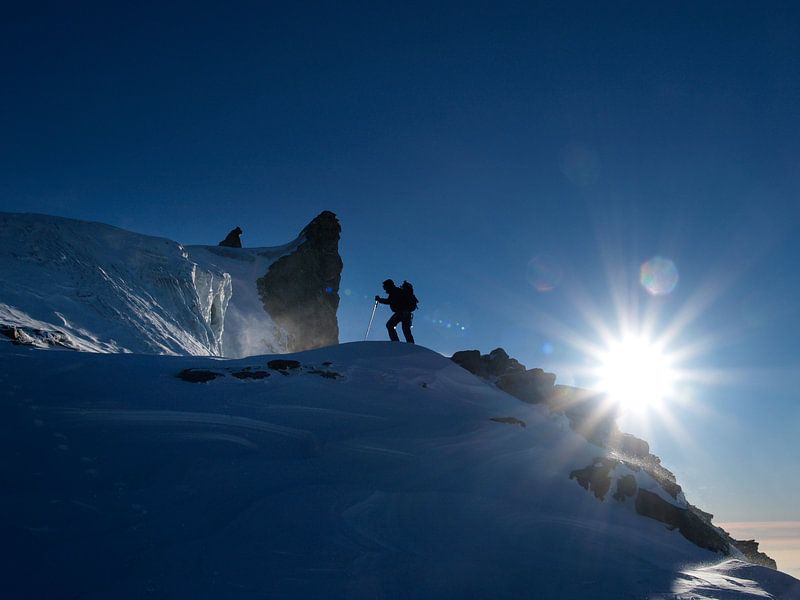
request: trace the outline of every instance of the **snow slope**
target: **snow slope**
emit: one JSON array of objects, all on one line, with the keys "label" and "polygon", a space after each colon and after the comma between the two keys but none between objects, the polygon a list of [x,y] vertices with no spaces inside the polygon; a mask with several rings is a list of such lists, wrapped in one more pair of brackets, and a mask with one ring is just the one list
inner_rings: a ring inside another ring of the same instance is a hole
[{"label": "snow slope", "polygon": [[263,276],[272,262],[293,249],[301,240],[280,248],[239,249],[198,246],[186,248],[171,240],[133,233],[107,225],[43,215],[0,213],[0,323],[28,342],[43,346],[63,346],[87,351],[240,356],[260,352],[286,352],[285,336],[265,311],[256,291],[256,278]]},{"label": "snow slope", "polygon": [[[800,598],[800,582],[787,575],[703,550],[660,523],[636,514],[630,501],[598,500],[568,476],[608,452],[571,431],[564,417],[550,416],[543,406],[522,403],[437,354],[417,346],[376,342],[339,345],[295,355],[301,367],[282,371],[267,368],[268,357],[228,360],[200,357],[45,352],[0,341],[0,476],[2,483],[0,526],[7,552],[0,569],[5,598],[414,598],[650,599],[655,600]],[[218,377],[205,383],[191,383],[175,376],[184,369],[203,369]],[[639,485],[659,487],[640,471]]]}]

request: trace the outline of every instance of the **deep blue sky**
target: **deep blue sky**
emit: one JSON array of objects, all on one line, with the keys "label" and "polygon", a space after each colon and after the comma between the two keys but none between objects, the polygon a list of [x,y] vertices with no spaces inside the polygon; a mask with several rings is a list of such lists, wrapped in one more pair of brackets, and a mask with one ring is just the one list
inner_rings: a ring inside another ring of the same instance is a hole
[{"label": "deep blue sky", "polygon": [[[685,367],[715,375],[715,383],[692,387],[693,407],[675,407],[672,415],[695,445],[678,442],[669,428],[652,419],[646,436],[690,492],[690,500],[728,520],[800,519],[799,447],[800,225],[800,12],[790,3],[714,2],[501,4],[407,4],[149,3],[5,7],[0,30],[0,210],[41,212],[103,222],[188,243],[217,243],[234,225],[242,225],[246,246],[283,244],[322,209],[337,212],[343,225],[342,340],[362,337],[374,295],[385,277],[413,280],[422,303],[414,332],[419,342],[440,351],[501,346],[527,364],[556,371],[561,381],[584,383],[579,372],[587,357],[570,339],[599,344],[592,317],[617,330],[620,310],[632,320],[656,313],[655,334],[674,329],[679,315],[694,311],[670,345],[674,352],[705,341]],[[639,265],[656,254],[673,260],[681,278],[673,293],[653,299],[638,285]],[[541,292],[531,285],[529,261],[537,256],[560,274],[553,290]],[[384,336],[382,312],[374,339]]]}]

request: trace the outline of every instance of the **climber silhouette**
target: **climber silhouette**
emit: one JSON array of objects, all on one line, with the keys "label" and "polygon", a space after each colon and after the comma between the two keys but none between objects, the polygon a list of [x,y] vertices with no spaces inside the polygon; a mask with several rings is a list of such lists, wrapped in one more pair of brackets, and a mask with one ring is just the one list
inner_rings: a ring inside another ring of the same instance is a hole
[{"label": "climber silhouette", "polygon": [[400,341],[395,328],[399,323],[402,323],[402,329],[406,342],[414,344],[414,339],[411,331],[413,315],[413,312],[417,307],[418,302],[413,292],[413,288],[410,283],[404,282],[402,287],[397,287],[392,279],[388,279],[383,282],[383,288],[387,293],[387,298],[382,298],[376,295],[375,300],[379,303],[384,304],[388,304],[393,313],[386,325],[389,335],[391,341]]},{"label": "climber silhouette", "polygon": [[231,230],[223,241],[219,242],[219,246],[231,247],[238,248],[242,248],[240,237],[243,232],[241,228],[237,226],[235,229]]}]

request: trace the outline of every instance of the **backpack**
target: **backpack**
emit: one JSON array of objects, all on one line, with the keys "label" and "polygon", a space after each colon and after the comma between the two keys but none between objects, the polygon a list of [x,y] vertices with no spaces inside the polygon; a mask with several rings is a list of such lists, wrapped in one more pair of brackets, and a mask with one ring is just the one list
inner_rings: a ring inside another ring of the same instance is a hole
[{"label": "backpack", "polygon": [[419,301],[414,294],[413,286],[409,281],[404,281],[401,287],[404,296],[404,300],[406,305],[406,310],[413,311],[417,309]]}]

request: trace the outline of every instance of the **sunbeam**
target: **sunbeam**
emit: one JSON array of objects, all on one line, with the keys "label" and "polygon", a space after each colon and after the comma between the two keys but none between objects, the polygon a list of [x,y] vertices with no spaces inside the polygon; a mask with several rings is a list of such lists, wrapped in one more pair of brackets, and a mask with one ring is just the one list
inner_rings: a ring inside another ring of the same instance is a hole
[{"label": "sunbeam", "polygon": [[597,383],[596,388],[624,410],[644,411],[650,408],[657,408],[674,395],[676,376],[671,360],[656,343],[642,336],[626,335],[622,340],[613,342],[599,357],[599,365],[596,370]]}]

